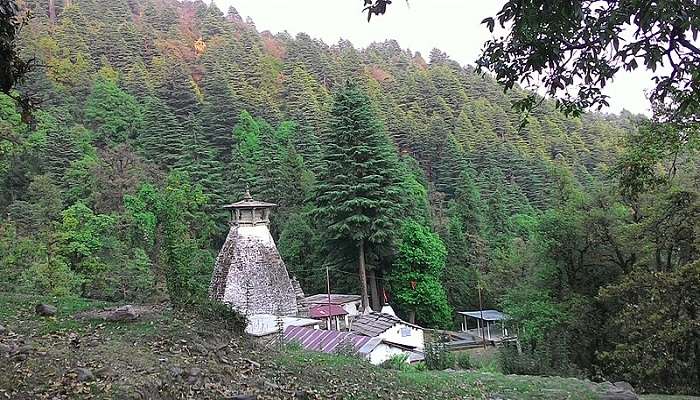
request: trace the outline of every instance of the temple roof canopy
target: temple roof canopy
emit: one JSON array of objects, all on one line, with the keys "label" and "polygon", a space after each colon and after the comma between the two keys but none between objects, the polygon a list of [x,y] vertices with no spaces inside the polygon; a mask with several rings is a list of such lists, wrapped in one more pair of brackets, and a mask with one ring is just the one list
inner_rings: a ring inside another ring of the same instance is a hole
[{"label": "temple roof canopy", "polygon": [[250,194],[250,193],[247,189],[243,200],[227,205],[226,205],[221,208],[228,209],[237,209],[260,208],[272,208],[278,205],[274,203],[270,203],[254,200]]}]

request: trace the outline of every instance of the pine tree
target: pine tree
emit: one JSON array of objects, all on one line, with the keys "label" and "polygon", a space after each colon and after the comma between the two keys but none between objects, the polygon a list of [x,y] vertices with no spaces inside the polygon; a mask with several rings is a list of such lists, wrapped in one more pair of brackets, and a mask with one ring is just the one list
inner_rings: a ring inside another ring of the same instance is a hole
[{"label": "pine tree", "polygon": [[368,310],[368,297],[365,256],[368,245],[388,245],[391,241],[399,204],[397,183],[398,177],[394,167],[396,160],[392,153],[388,139],[371,107],[369,98],[354,83],[347,83],[345,87],[336,94],[330,121],[331,128],[324,142],[323,167],[319,179],[316,200],[317,205],[316,218],[325,229],[327,240],[352,251],[353,246],[356,250],[364,310]]}]

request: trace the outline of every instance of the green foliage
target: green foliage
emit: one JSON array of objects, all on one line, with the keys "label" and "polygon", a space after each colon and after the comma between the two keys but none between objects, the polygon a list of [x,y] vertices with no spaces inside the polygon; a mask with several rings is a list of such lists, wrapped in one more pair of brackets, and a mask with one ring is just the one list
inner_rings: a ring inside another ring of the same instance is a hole
[{"label": "green foliage", "polygon": [[133,97],[119,88],[116,82],[108,77],[101,76],[95,82],[92,92],[86,101],[85,110],[86,121],[98,135],[99,139],[113,141],[119,143],[134,137],[141,127],[143,122],[142,109]]},{"label": "green foliage", "polygon": [[402,227],[402,232],[395,259],[391,272],[392,276],[391,287],[399,309],[408,313],[414,313],[416,321],[422,325],[433,328],[445,328],[450,327],[452,319],[452,310],[449,304],[440,280],[445,267],[446,249],[438,236],[423,226],[412,221],[406,221]]},{"label": "green foliage", "polygon": [[380,367],[385,369],[396,370],[402,371],[410,369],[410,365],[407,363],[408,355],[402,353],[393,356],[380,364]]},{"label": "green foliage", "polygon": [[[654,71],[669,61],[672,65],[671,69],[660,74],[650,95],[652,100],[667,107],[671,104],[671,114],[680,119],[697,112],[698,96],[696,90],[700,82],[697,73],[700,55],[685,33],[675,34],[675,25],[682,22],[685,32],[697,32],[700,28],[697,5],[680,0],[670,1],[666,6],[649,13],[644,4],[634,3],[624,6],[612,0],[606,1],[599,7],[592,5],[553,3],[542,1],[525,4],[516,0],[506,2],[495,18],[487,18],[482,21],[492,33],[496,24],[510,27],[513,34],[488,40],[477,63],[479,67],[493,72],[497,80],[510,90],[518,82],[531,85],[534,74],[550,96],[558,96],[557,106],[567,112],[578,115],[586,108],[608,106],[607,97],[601,90],[621,70],[631,71],[640,67],[640,60],[647,69]],[[517,106],[528,111],[533,109],[538,102],[537,96],[533,93],[518,101]],[[624,27],[630,24],[640,33],[632,39],[622,38]],[[646,52],[646,48],[664,48],[666,51]],[[577,90],[563,90],[573,86]]]},{"label": "green foliage", "polygon": [[599,355],[606,368],[605,372],[616,378],[634,382],[640,390],[651,392],[680,393],[697,393],[698,369],[700,362],[700,338],[698,334],[700,298],[700,262],[696,261],[672,271],[662,272],[653,272],[640,268],[628,276],[621,282],[602,291],[602,298],[613,305],[615,311],[612,328],[618,333],[613,340],[613,346]]},{"label": "green foliage", "polygon": [[[291,274],[297,276],[307,294],[325,291],[325,267],[330,266],[332,291],[358,293],[357,271],[368,271],[373,293],[385,291],[401,315],[431,327],[452,327],[453,310],[478,309],[480,287],[484,307],[506,310],[520,329],[522,354],[509,348],[508,370],[542,374],[577,374],[649,384],[655,390],[688,390],[696,357],[678,349],[694,347],[692,312],[681,323],[670,304],[687,304],[674,291],[695,295],[680,279],[695,282],[686,268],[698,260],[697,128],[684,117],[669,124],[647,124],[642,116],[587,113],[571,119],[558,111],[556,102],[543,101],[522,129],[515,129],[522,116],[509,111],[512,101],[532,99],[519,88],[506,95],[493,80],[455,62],[439,50],[432,51],[429,62],[389,41],[358,50],[345,40],[331,47],[302,33],[298,36],[261,34],[231,11],[228,18],[215,8],[185,2],[148,0],[133,10],[128,2],[74,1],[49,21],[45,12],[35,13],[20,39],[23,53],[35,55],[42,68],[31,70],[17,90],[42,100],[40,108],[29,115],[7,96],[0,94],[0,290],[68,294],[119,301],[173,301],[179,308],[201,307],[216,255],[229,228],[221,205],[239,200],[247,185],[256,198],[277,203],[270,228]],[[639,318],[647,337],[630,328],[635,309],[649,310],[656,300],[665,302]]]},{"label": "green foliage", "polygon": [[228,331],[242,334],[245,330],[247,323],[245,316],[232,310],[228,305],[206,299],[203,299],[190,305],[192,311],[193,311],[204,320],[215,323],[220,324],[221,329]]},{"label": "green foliage", "polygon": [[456,356],[456,363],[459,368],[465,370],[472,369],[473,365],[471,358],[469,354],[470,353],[468,353],[464,352],[460,353]]},{"label": "green foliage", "polygon": [[106,246],[106,237],[115,224],[114,218],[107,215],[95,215],[92,210],[84,204],[79,202],[68,208],[62,212],[62,222],[58,229],[58,234],[61,244],[62,254],[71,260],[72,264],[80,270],[86,269],[85,273],[99,261],[95,259],[96,254]]},{"label": "green foliage", "polygon": [[425,358],[425,364],[428,370],[444,370],[450,368],[454,368],[456,361],[455,355],[449,351],[446,347],[444,340],[440,339],[440,340],[426,342],[424,354]]},{"label": "green foliage", "polygon": [[390,240],[390,230],[394,225],[398,206],[397,174],[393,166],[395,162],[386,136],[371,106],[369,99],[356,85],[348,83],[341,91],[336,94],[332,112],[331,131],[324,144],[323,169],[319,176],[316,200],[318,208],[316,212],[318,219],[325,227],[330,238],[350,240],[355,243],[364,241],[376,244],[387,244]]}]

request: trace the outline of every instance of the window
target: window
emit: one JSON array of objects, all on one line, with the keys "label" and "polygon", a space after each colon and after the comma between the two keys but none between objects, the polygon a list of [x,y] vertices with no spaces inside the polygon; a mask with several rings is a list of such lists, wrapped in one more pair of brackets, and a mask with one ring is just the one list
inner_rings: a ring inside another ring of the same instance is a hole
[{"label": "window", "polygon": [[402,337],[406,337],[411,336],[411,328],[409,327],[402,327],[400,331]]}]

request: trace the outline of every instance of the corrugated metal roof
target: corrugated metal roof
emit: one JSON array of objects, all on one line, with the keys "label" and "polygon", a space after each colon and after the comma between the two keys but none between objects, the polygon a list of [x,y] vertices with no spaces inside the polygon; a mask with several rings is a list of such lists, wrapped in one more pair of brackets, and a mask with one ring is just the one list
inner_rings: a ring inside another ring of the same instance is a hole
[{"label": "corrugated metal roof", "polygon": [[350,328],[351,331],[364,335],[374,337],[379,335],[398,324],[402,324],[420,329],[422,328],[404,321],[397,317],[392,315],[374,312],[373,312],[359,316],[353,321]]},{"label": "corrugated metal roof", "polygon": [[[361,300],[361,297],[359,295],[337,294],[330,294],[330,300],[331,304],[340,305]],[[299,300],[299,303],[304,304],[310,305],[315,304],[328,304],[328,294],[318,294],[306,297],[303,299]]]},{"label": "corrugated metal roof", "polygon": [[339,316],[343,316],[349,314],[341,306],[333,304],[327,305],[317,305],[310,308],[309,314],[311,318],[328,318],[329,316],[334,317]]},{"label": "corrugated metal roof", "polygon": [[499,311],[495,310],[486,310],[480,311],[469,311],[459,312],[459,314],[469,316],[478,319],[489,321],[494,321],[505,320],[509,319],[509,316]]},{"label": "corrugated metal roof", "polygon": [[332,353],[342,345],[349,344],[354,348],[357,353],[364,355],[368,354],[381,343],[381,339],[339,331],[332,331],[313,329],[301,327],[289,326],[285,331],[284,338],[286,342],[295,342],[300,344],[305,350],[318,351],[326,353]]}]

